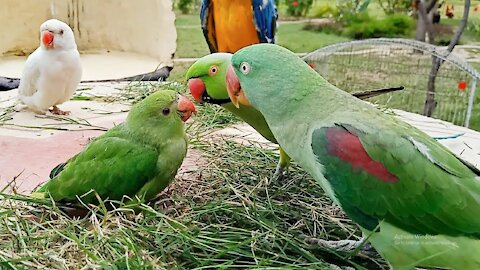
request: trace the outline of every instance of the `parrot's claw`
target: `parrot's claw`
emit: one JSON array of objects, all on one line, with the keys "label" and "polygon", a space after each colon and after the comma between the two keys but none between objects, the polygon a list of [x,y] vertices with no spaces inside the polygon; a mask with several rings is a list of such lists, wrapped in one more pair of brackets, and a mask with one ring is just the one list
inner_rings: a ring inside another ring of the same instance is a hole
[{"label": "parrot's claw", "polygon": [[306,239],[307,243],[319,245],[324,248],[331,249],[338,252],[346,253],[350,253],[358,249],[358,253],[367,255],[373,252],[373,249],[371,245],[365,242],[363,238],[357,241],[353,240],[328,241],[326,240],[314,238],[310,238]]},{"label": "parrot's claw", "polygon": [[53,108],[48,110],[53,114],[60,115],[69,115],[70,113],[70,111],[64,111],[60,110],[57,106],[53,106]]},{"label": "parrot's claw", "polygon": [[279,163],[276,168],[275,172],[272,177],[272,180],[275,181],[281,181],[286,178],[286,177],[288,174],[288,167],[279,166],[281,165]]},{"label": "parrot's claw", "polygon": [[347,266],[338,266],[333,264],[329,264],[327,265],[331,268],[329,269],[336,270],[355,270],[355,268]]}]

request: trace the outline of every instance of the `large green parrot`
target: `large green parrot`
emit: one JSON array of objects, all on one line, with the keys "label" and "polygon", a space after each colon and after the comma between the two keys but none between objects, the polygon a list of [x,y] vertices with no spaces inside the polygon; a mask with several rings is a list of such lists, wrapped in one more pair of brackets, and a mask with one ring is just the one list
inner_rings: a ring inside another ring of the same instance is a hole
[{"label": "large green parrot", "polygon": [[416,266],[458,269],[480,269],[480,170],[457,157],[428,135],[410,125],[380,111],[330,84],[293,53],[282,47],[270,44],[248,46],[234,54],[226,76],[229,95],[234,105],[254,107],[261,112],[276,139],[285,152],[318,181],[331,199],[338,204],[351,219],[358,224],[373,246],[389,263],[393,269],[412,269]]},{"label": "large green parrot", "polygon": [[[231,103],[227,92],[225,80],[226,72],[233,54],[227,53],[215,53],[203,57],[193,64],[188,70],[186,76],[190,92],[197,102],[205,102],[219,105],[231,112],[242,119],[256,130],[266,139],[276,144],[277,142],[266,122],[263,116],[255,109],[249,106],[242,106],[236,107]],[[280,146],[280,158],[273,178],[282,178],[290,162],[290,158]],[[389,92],[403,89],[403,87],[396,88],[382,89],[352,94],[360,99],[364,99],[381,94]]]},{"label": "large green parrot", "polygon": [[81,152],[54,168],[50,175],[50,179],[33,193],[33,197],[50,197],[57,201],[74,203],[78,202],[77,196],[81,198],[83,203],[98,203],[93,190],[103,199],[122,200],[125,195],[131,198],[137,197],[143,201],[149,201],[165,188],[173,179],[187,152],[187,141],[183,122],[187,120],[195,110],[193,103],[185,97],[180,95],[173,91],[166,90],[153,93],[142,101],[132,107],[125,122],[111,129],[88,144]]}]

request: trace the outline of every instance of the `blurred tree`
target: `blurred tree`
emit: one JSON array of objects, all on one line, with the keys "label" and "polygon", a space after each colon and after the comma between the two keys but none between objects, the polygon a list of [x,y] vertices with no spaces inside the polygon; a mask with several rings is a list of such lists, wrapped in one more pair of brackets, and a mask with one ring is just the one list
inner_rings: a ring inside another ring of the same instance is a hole
[{"label": "blurred tree", "polygon": [[193,0],[179,0],[177,4],[177,8],[183,13],[181,14],[185,14],[189,13],[192,3],[193,5]]},{"label": "blurred tree", "polygon": [[434,42],[435,32],[433,26],[434,21],[439,21],[439,14],[438,9],[439,7],[438,0],[412,0],[412,8],[416,11],[417,17],[416,40],[432,43]]},{"label": "blurred tree", "polygon": [[[440,68],[443,63],[443,59],[435,56],[432,56],[432,67],[430,72],[428,81],[427,86],[427,92],[423,115],[430,117],[433,113],[437,103],[435,100],[435,83],[436,77]],[[470,4],[470,0],[465,0],[464,7],[464,11],[463,16],[458,27],[455,32],[443,56],[445,59],[452,52],[455,46],[459,41],[462,34],[467,24],[469,14]]]},{"label": "blurred tree", "polygon": [[302,16],[306,16],[312,5],[313,4],[313,0],[285,0],[285,2],[287,6],[287,14],[291,16],[295,16],[297,17]]},{"label": "blurred tree", "polygon": [[398,13],[405,13],[405,14],[412,10],[413,6],[412,4],[412,0],[375,0],[385,13],[385,14],[390,15]]},{"label": "blurred tree", "polygon": [[344,18],[350,17],[361,12],[366,11],[368,7],[371,2],[371,0],[337,0],[337,7],[339,15],[339,19],[341,20]]}]

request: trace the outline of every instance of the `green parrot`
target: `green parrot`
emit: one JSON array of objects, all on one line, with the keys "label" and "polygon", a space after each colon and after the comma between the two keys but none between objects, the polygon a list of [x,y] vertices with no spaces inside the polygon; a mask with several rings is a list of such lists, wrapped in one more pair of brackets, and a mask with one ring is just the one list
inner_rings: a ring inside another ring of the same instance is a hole
[{"label": "green parrot", "polygon": [[[261,134],[265,138],[273,143],[278,144],[263,116],[255,109],[249,106],[242,106],[236,107],[231,103],[227,92],[225,80],[226,72],[233,54],[227,53],[214,53],[203,57],[194,63],[187,71],[186,78],[188,81],[188,87],[192,95],[197,102],[205,102],[219,105],[226,109],[243,120]],[[280,158],[275,171],[273,178],[276,179],[283,177],[290,162],[290,158],[280,146]],[[404,89],[402,87],[391,88],[362,92],[353,94],[356,98],[364,99],[381,94]]]},{"label": "green parrot", "polygon": [[393,269],[412,269],[416,266],[458,269],[480,269],[480,170],[457,157],[428,135],[404,122],[382,112],[330,84],[293,53],[282,47],[271,44],[260,44],[247,47],[234,54],[226,75],[229,96],[234,106],[253,107],[261,112],[276,139],[284,151],[319,182],[329,197],[357,224],[376,250],[383,256]]},{"label": "green parrot", "polygon": [[195,110],[193,103],[187,98],[173,91],[165,90],[154,93],[132,107],[125,122],[114,127],[92,141],[79,153],[53,169],[50,175],[50,179],[36,190],[32,195],[38,198],[46,198],[50,197],[57,201],[68,203],[78,203],[77,196],[81,198],[83,203],[98,203],[93,190],[103,199],[120,200],[125,196],[134,199],[136,195],[142,201],[148,201],[152,199],[166,187],[174,178],[187,152],[187,141],[183,122],[187,120]]}]

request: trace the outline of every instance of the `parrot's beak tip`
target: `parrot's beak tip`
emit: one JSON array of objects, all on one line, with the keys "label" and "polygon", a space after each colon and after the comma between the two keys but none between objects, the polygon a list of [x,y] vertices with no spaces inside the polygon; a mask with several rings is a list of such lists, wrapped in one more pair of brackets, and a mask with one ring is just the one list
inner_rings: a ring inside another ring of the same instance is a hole
[{"label": "parrot's beak tip", "polygon": [[178,102],[177,109],[180,114],[182,121],[185,122],[190,118],[192,114],[196,114],[196,109],[194,105],[187,97],[180,95]]},{"label": "parrot's beak tip", "polygon": [[240,106],[237,98],[233,99],[235,100],[231,99],[232,100],[232,104],[238,109],[240,108]]}]

